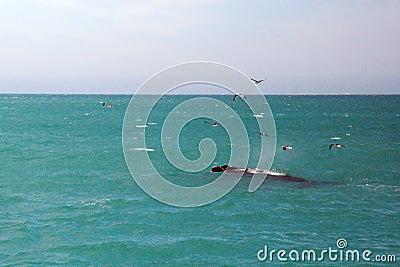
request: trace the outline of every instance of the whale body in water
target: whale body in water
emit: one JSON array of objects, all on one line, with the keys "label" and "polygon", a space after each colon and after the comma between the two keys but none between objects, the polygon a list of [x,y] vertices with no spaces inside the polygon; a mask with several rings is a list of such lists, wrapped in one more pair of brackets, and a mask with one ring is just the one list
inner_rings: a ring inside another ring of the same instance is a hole
[{"label": "whale body in water", "polygon": [[211,172],[241,172],[245,174],[258,175],[266,175],[266,179],[275,180],[279,180],[284,181],[301,183],[314,184],[334,184],[333,182],[319,181],[311,181],[303,178],[295,177],[285,173],[282,173],[257,169],[245,168],[240,168],[227,165],[224,165],[220,166],[216,166],[212,167]]}]

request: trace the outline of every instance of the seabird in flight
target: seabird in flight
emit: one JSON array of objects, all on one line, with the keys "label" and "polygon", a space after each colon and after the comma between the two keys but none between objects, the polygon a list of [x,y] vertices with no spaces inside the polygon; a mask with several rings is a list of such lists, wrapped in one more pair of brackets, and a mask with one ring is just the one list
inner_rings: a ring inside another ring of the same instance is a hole
[{"label": "seabird in flight", "polygon": [[106,102],[98,102],[101,103],[103,107],[111,108],[114,106],[110,104],[109,104]]},{"label": "seabird in flight", "polygon": [[264,79],[258,80],[251,78],[251,79],[255,84],[259,84],[266,80],[266,78]]},{"label": "seabird in flight", "polygon": [[262,136],[270,136],[268,134],[260,132],[258,132],[256,133]]},{"label": "seabird in flight", "polygon": [[213,127],[215,127],[219,125],[220,123],[216,121],[213,123],[207,121],[203,121],[208,124],[212,124]]},{"label": "seabird in flight", "polygon": [[341,147],[345,148],[345,146],[341,144],[330,144],[329,149],[330,150],[333,148],[331,147],[336,147],[340,148]]},{"label": "seabird in flight", "polygon": [[242,97],[246,99],[246,96],[242,94],[237,94],[233,97],[233,101],[235,101],[237,97]]}]

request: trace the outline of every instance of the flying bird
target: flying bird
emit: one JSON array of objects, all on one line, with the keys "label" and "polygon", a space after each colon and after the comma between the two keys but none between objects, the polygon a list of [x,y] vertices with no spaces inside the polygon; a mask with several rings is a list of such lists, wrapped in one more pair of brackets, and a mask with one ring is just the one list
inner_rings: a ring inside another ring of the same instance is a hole
[{"label": "flying bird", "polygon": [[256,133],[262,136],[270,136],[268,134],[260,132],[258,132]]},{"label": "flying bird", "polygon": [[204,121],[205,123],[210,124],[213,126],[211,127],[215,127],[219,125],[220,123],[216,121],[213,123],[206,121]]},{"label": "flying bird", "polygon": [[258,80],[251,78],[251,79],[255,84],[259,84],[266,80],[266,78],[264,79]]},{"label": "flying bird", "polygon": [[98,102],[101,103],[103,107],[111,108],[114,106],[110,104],[109,104],[106,102]]},{"label": "flying bird", "polygon": [[345,146],[341,144],[330,144],[329,149],[330,150],[333,148],[331,147],[336,147],[340,148],[341,147],[345,148]]},{"label": "flying bird", "polygon": [[241,94],[237,94],[233,97],[233,101],[235,101],[237,97],[242,97],[246,99],[247,99],[245,95]]}]

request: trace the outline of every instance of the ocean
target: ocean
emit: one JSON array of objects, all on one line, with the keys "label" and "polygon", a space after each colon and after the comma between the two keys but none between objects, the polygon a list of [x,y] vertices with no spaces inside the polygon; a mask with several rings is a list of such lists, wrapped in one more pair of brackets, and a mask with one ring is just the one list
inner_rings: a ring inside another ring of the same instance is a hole
[{"label": "ocean", "polygon": [[[400,96],[367,95],[363,96],[266,96],[274,117],[276,128],[276,151],[271,170],[319,183],[303,183],[267,179],[253,194],[248,191],[250,177],[246,176],[224,197],[208,205],[185,208],[172,206],[158,201],[148,195],[136,184],[126,164],[122,143],[122,131],[125,112],[131,97],[127,95],[0,95],[0,266],[255,266],[278,265],[339,266],[346,265],[375,266],[396,265],[400,258]],[[162,99],[156,110],[149,118],[152,124],[145,127],[149,156],[157,170],[176,184],[195,186],[206,184],[217,178],[218,174],[210,173],[211,166],[195,173],[187,173],[171,165],[162,153],[160,138],[163,122],[170,111],[180,103],[199,96],[172,95]],[[185,127],[181,132],[180,145],[183,155],[192,160],[199,157],[198,143],[205,137],[213,138],[219,150],[212,164],[223,165],[229,160],[230,147],[228,135],[221,126],[213,127],[198,118],[198,125]],[[231,95],[208,96],[230,105],[239,114],[247,117],[243,98],[233,102]],[[259,138],[264,138],[250,131],[252,151],[248,167],[254,168],[258,157],[257,146]],[[332,143],[340,143],[345,147],[328,147]],[[283,145],[291,146],[292,150],[282,150]],[[144,104],[147,96],[142,96]]]}]

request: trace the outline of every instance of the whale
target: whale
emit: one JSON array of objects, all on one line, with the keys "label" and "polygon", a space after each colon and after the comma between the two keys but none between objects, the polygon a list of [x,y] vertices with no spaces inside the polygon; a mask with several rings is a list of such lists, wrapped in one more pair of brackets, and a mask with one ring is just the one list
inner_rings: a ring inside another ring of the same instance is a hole
[{"label": "whale", "polygon": [[310,185],[329,184],[335,184],[335,182],[320,181],[316,181],[308,180],[303,178],[297,177],[292,176],[286,173],[282,173],[278,172],[262,170],[258,169],[245,168],[241,168],[228,165],[222,165],[220,166],[213,166],[211,170],[211,172],[216,173],[220,172],[233,173],[242,172],[240,173],[251,175],[266,175],[266,179],[284,181],[298,183],[302,183]]}]

